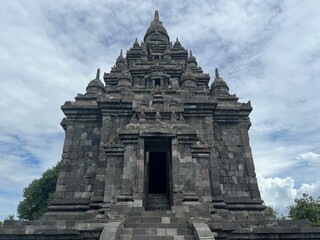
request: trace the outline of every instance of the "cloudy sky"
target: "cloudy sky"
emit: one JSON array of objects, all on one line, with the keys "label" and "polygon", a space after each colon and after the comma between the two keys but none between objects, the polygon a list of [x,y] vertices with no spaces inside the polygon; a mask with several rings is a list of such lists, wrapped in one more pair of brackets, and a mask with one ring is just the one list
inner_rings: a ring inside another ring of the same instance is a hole
[{"label": "cloudy sky", "polygon": [[316,197],[320,195],[320,179],[318,171],[320,164],[320,35],[320,2],[315,0],[298,0],[282,1],[274,0],[246,1],[157,1],[81,0],[37,1],[2,0],[0,11],[0,93],[1,97],[0,132],[0,220],[4,219],[8,214],[15,213],[18,202],[22,199],[22,191],[31,181],[60,160],[64,136],[64,132],[59,124],[63,116],[60,107],[66,100],[73,100],[77,93],[84,93],[88,82],[93,79],[97,68],[108,72],[118,56],[121,48],[125,51],[131,47],[136,37],[141,41],[152,19],[155,10],[159,10],[160,18],[173,42],[177,36],[184,47],[192,50],[203,70],[213,76],[215,67],[220,68],[220,74],[229,85],[231,93],[236,93],[242,103],[251,100],[254,109],[251,115],[252,126],[250,130],[251,144],[262,197],[267,204],[272,204],[279,213],[287,214],[287,206],[293,203],[294,198],[299,197],[305,192]]}]

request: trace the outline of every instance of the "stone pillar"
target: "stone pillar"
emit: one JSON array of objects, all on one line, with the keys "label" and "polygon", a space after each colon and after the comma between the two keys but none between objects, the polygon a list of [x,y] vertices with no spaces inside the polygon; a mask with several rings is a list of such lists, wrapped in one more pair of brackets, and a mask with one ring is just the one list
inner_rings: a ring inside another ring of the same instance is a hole
[{"label": "stone pillar", "polygon": [[183,188],[183,184],[182,180],[180,176],[180,164],[181,154],[179,150],[178,138],[173,138],[172,141],[172,181],[173,185],[172,201],[173,205],[182,205],[182,199],[183,195],[182,192]]},{"label": "stone pillar", "polygon": [[121,182],[123,167],[124,150],[124,146],[119,144],[115,145],[110,147],[111,148],[106,149],[107,165],[105,176],[104,198],[104,202],[108,204],[108,203],[112,203],[116,202],[116,197],[120,194],[121,190]]},{"label": "stone pillar", "polygon": [[210,178],[209,171],[210,173],[209,157],[210,149],[208,149],[206,145],[197,145],[192,147],[192,160],[196,163],[195,170],[195,176],[194,180],[195,184],[195,193],[194,197],[190,197],[186,200],[192,203],[193,202],[198,201],[204,204],[207,204],[212,202],[210,183]]},{"label": "stone pillar", "polygon": [[135,180],[136,180],[135,176],[136,172],[137,161],[136,156],[136,145],[132,144],[126,144],[124,154],[123,170],[122,179],[121,195],[131,196],[132,197],[133,192],[133,188],[136,184]]},{"label": "stone pillar", "polygon": [[196,180],[195,182],[196,176],[196,159],[192,159],[191,147],[191,143],[187,142],[181,143],[179,141],[178,150],[178,157],[174,166],[176,173],[173,172],[174,177],[176,174],[177,179],[179,202],[176,202],[180,205],[186,204],[188,202],[193,201],[198,201],[198,197],[196,197]]},{"label": "stone pillar", "polygon": [[189,193],[193,193],[195,190],[195,175],[196,163],[195,159],[192,159],[191,148],[191,144],[181,144],[179,147],[181,152],[180,165],[180,171],[179,173],[182,181],[183,186],[183,192],[188,194]]},{"label": "stone pillar", "polygon": [[145,175],[144,171],[145,165],[144,160],[145,156],[144,149],[144,140],[143,138],[139,138],[138,140],[137,151],[136,162],[137,160],[136,179],[136,189],[134,189],[134,196],[133,196],[135,201],[138,200],[143,200],[144,194],[144,179]]},{"label": "stone pillar", "polygon": [[225,207],[225,203],[223,203],[224,198],[223,193],[224,188],[223,183],[222,183],[220,178],[221,174],[221,159],[220,152],[222,151],[220,147],[221,143],[221,141],[219,141],[220,132],[219,125],[218,123],[213,123],[213,136],[215,136],[214,142],[214,146],[211,150],[210,155],[210,170],[211,186],[212,196],[214,204],[212,205],[217,208],[221,207],[223,208]]}]

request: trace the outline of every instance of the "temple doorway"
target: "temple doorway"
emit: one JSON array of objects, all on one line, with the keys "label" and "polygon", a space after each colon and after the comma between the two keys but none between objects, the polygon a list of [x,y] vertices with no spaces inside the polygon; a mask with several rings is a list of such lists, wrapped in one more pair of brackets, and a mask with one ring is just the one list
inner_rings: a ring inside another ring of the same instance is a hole
[{"label": "temple doorway", "polygon": [[144,205],[146,210],[165,209],[170,208],[171,204],[171,163],[171,138],[149,138],[145,140],[145,188],[144,186],[145,193],[145,198]]},{"label": "temple doorway", "polygon": [[168,177],[168,163],[167,152],[150,152],[149,155],[149,186],[148,193],[155,194],[167,194],[168,192],[168,184],[169,186]]}]

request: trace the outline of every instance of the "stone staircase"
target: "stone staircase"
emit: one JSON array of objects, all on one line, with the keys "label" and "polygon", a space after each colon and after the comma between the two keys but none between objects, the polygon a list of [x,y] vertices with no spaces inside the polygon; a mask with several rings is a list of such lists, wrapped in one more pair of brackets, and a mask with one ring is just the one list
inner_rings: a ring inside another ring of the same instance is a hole
[{"label": "stone staircase", "polygon": [[144,211],[140,212],[130,212],[127,217],[127,219],[121,232],[119,240],[196,240],[193,230],[188,222],[188,217],[184,216],[177,216],[174,212],[158,211]]},{"label": "stone staircase", "polygon": [[146,204],[145,209],[148,210],[166,210],[170,209],[170,200],[168,194],[148,194],[148,196],[146,200]]}]

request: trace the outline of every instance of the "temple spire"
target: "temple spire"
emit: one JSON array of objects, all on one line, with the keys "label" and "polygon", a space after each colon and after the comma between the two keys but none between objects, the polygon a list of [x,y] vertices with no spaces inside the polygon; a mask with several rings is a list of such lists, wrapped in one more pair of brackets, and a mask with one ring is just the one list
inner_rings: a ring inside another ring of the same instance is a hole
[{"label": "temple spire", "polygon": [[125,60],[123,56],[122,50],[121,48],[120,54],[117,59],[116,62],[116,67],[123,67],[125,63]]},{"label": "temple spire", "polygon": [[91,81],[89,83],[86,88],[86,94],[84,95],[95,95],[105,93],[105,87],[101,81],[100,80],[100,68],[97,68],[96,77]]},{"label": "temple spire", "polygon": [[144,37],[144,42],[149,42],[150,39],[154,37],[159,38],[160,35],[160,38],[168,43],[170,42],[170,40],[167,32],[159,18],[159,14],[158,11],[155,11],[154,14],[154,18],[151,22],[149,28],[148,28]]},{"label": "temple spire", "polygon": [[181,43],[179,41],[178,37],[177,37],[173,47],[176,48],[181,48]]},{"label": "temple spire", "polygon": [[159,14],[157,10],[156,10],[154,14],[154,22],[159,22]]},{"label": "temple spire", "polygon": [[220,78],[218,68],[215,68],[215,77],[214,81],[213,81],[211,86],[210,93],[211,95],[222,96],[230,96],[229,92],[229,88],[227,84],[223,79],[224,78]]},{"label": "temple spire", "polygon": [[215,68],[215,79],[219,79],[220,78],[219,75],[218,68]]},{"label": "temple spire", "polygon": [[133,45],[134,49],[135,48],[139,47],[139,44],[136,37]]},{"label": "temple spire", "polygon": [[100,78],[100,69],[98,67],[96,75],[96,79],[99,80]]}]

